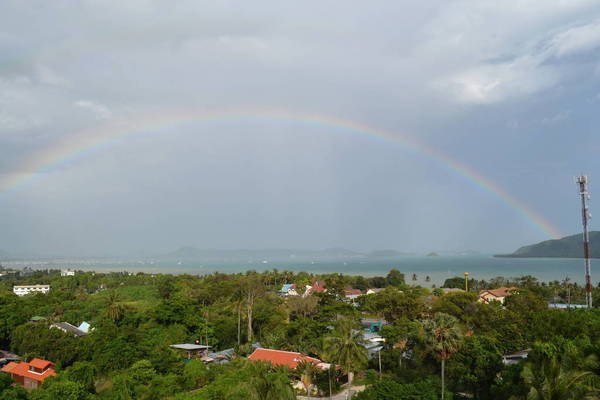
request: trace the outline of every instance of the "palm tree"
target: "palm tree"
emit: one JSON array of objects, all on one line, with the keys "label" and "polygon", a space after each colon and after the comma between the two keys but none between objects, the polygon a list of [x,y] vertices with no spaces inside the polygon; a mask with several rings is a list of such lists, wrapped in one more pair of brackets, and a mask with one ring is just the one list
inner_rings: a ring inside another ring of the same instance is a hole
[{"label": "palm tree", "polygon": [[309,361],[301,361],[296,368],[296,372],[300,375],[300,379],[303,385],[306,392],[308,398],[310,398],[310,395],[313,384],[314,379],[318,372],[318,371],[314,363]]},{"label": "palm tree", "polygon": [[332,398],[332,392],[331,371],[333,366],[331,363],[333,356],[330,352],[330,349],[327,340],[321,336],[311,345],[311,352],[317,355],[322,361],[326,363],[330,363],[328,370],[329,397]]},{"label": "palm tree", "polygon": [[433,318],[424,321],[422,325],[425,343],[428,349],[438,357],[441,361],[441,378],[442,382],[441,395],[442,400],[444,399],[445,385],[445,361],[454,353],[458,351],[462,338],[462,333],[458,326],[458,320],[453,316],[443,313],[436,313]]},{"label": "palm tree", "polygon": [[123,316],[124,312],[124,305],[120,304],[121,298],[118,292],[113,290],[108,293],[107,300],[107,309],[106,313],[107,317],[113,321],[113,322],[117,322]]},{"label": "palm tree", "polygon": [[258,362],[252,362],[247,365],[251,372],[251,378],[247,384],[252,396],[251,399],[260,400],[296,400],[294,390],[290,384],[286,371],[271,366],[270,364]]},{"label": "palm tree", "polygon": [[368,361],[367,351],[363,344],[364,339],[360,330],[354,329],[354,323],[350,320],[341,320],[337,328],[332,335],[325,338],[329,353],[333,355],[332,359],[333,363],[341,366],[343,371],[348,375],[348,386],[351,387],[354,375],[354,371],[363,367]]},{"label": "palm tree", "polygon": [[521,374],[523,380],[530,388],[527,398],[529,400],[548,400],[599,399],[598,394],[598,390],[594,390],[590,384],[590,379],[594,377],[593,373],[589,371],[575,371],[564,368],[556,357],[545,361],[537,369],[530,363],[525,365]]}]

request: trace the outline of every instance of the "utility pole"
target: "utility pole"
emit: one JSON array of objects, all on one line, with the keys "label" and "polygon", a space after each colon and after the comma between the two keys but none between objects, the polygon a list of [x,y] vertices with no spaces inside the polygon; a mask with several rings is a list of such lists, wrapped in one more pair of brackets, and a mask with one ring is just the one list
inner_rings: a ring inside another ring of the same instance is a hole
[{"label": "utility pole", "polygon": [[589,198],[587,187],[588,179],[586,175],[582,175],[576,178],[576,182],[579,186],[579,191],[581,198],[583,233],[583,248],[584,252],[585,274],[586,303],[588,308],[592,308],[592,293],[591,270],[591,264],[589,242],[588,222],[591,216],[589,210],[587,202]]},{"label": "utility pole", "polygon": [[379,370],[379,378],[381,381],[382,376],[382,372],[381,357],[381,347],[378,352],[378,356]]}]

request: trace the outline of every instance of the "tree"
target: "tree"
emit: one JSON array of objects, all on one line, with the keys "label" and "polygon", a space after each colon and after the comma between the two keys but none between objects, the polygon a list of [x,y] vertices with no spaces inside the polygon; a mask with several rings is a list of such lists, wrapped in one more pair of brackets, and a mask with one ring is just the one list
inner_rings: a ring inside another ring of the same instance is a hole
[{"label": "tree", "polygon": [[390,270],[386,277],[386,281],[387,285],[392,286],[399,286],[405,283],[405,277],[403,273],[396,269],[391,269],[393,270]]},{"label": "tree", "polygon": [[593,373],[589,371],[582,371],[568,370],[564,369],[556,356],[544,361],[544,362],[536,368],[531,362],[524,366],[521,375],[525,384],[529,387],[528,400],[561,400],[590,399],[598,399],[599,391],[591,385],[591,380]]},{"label": "tree", "polygon": [[400,318],[415,319],[420,315],[423,310],[423,306],[414,295],[401,292],[394,288],[386,288],[386,289],[374,295],[370,295],[367,300],[369,304],[370,309],[380,315],[383,315],[388,322],[391,323]]},{"label": "tree", "polygon": [[318,371],[314,363],[309,361],[301,361],[296,368],[296,373],[298,373],[301,381],[303,385],[306,392],[307,397],[311,398],[310,397],[314,379],[318,372]]},{"label": "tree", "polygon": [[255,304],[258,298],[264,295],[265,290],[261,277],[255,272],[251,272],[242,278],[240,285],[240,289],[241,295],[244,300],[246,308],[247,326],[247,341],[252,343],[253,337],[253,313]]},{"label": "tree", "polygon": [[329,353],[333,355],[332,359],[333,363],[341,366],[343,370],[348,376],[348,385],[351,387],[355,370],[363,368],[366,364],[368,360],[366,348],[363,345],[363,338],[360,330],[356,330],[352,321],[348,319],[340,320],[333,334],[325,338],[328,348]]},{"label": "tree", "polygon": [[[312,353],[316,354],[323,362],[331,363],[335,355],[331,353],[331,347],[328,342],[327,339],[321,336],[314,341],[311,349]],[[330,398],[332,395],[332,382],[331,378],[332,366],[331,364],[327,371],[327,388]]]},{"label": "tree", "polygon": [[31,397],[30,395],[31,400],[52,400],[56,399],[67,400],[85,400],[90,399],[90,395],[81,384],[77,383],[58,377],[50,377],[44,381],[42,388],[32,392]]},{"label": "tree", "polygon": [[490,389],[494,385],[497,375],[503,370],[502,356],[495,339],[482,335],[475,335],[477,336],[466,337],[460,349],[453,357],[448,364],[447,373],[455,382],[457,387],[463,391],[467,391],[472,393],[476,399],[491,399]]},{"label": "tree", "polygon": [[466,314],[473,314],[476,310],[476,304],[478,297],[477,293],[469,292],[458,292],[456,293],[449,293],[437,299],[433,305],[432,310],[434,312],[440,312],[452,315],[464,321],[467,316]]},{"label": "tree", "polygon": [[117,291],[111,290],[108,294],[106,301],[107,302],[106,307],[106,316],[114,322],[118,322],[123,316],[124,312],[124,307],[121,303],[121,297]]},{"label": "tree", "polygon": [[66,378],[71,381],[77,383],[81,384],[88,392],[93,393],[95,392],[95,384],[97,369],[93,363],[87,362],[76,362],[65,371]]},{"label": "tree", "polygon": [[208,383],[208,369],[203,361],[199,360],[191,360],[185,364],[183,374],[183,380],[185,388],[188,390],[196,389]]},{"label": "tree", "polygon": [[247,367],[251,374],[249,381],[250,392],[253,399],[260,400],[295,400],[296,397],[293,389],[290,384],[287,374],[280,370],[274,369],[269,363],[257,362],[250,362]]},{"label": "tree", "polygon": [[462,338],[462,334],[458,326],[458,320],[454,317],[450,315],[442,313],[436,313],[434,317],[423,322],[423,328],[424,340],[429,351],[435,354],[441,361],[441,377],[442,383],[441,396],[442,400],[444,399],[445,389],[445,363],[448,358],[459,349]]},{"label": "tree", "polygon": [[352,400],[438,400],[438,392],[439,382],[432,379],[411,383],[400,383],[390,379],[383,379],[354,396]]},{"label": "tree", "polygon": [[418,322],[411,321],[407,319],[401,319],[390,325],[383,326],[381,333],[385,340],[385,347],[393,353],[397,353],[398,361],[398,366],[402,368],[402,361],[405,352],[409,344],[409,341],[417,335],[418,329]]}]

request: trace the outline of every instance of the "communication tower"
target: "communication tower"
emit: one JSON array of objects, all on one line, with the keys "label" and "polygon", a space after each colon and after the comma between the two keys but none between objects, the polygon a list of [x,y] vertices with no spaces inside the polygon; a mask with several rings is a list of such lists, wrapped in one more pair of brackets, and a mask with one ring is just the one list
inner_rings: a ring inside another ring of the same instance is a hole
[{"label": "communication tower", "polygon": [[583,231],[583,244],[585,268],[585,277],[586,303],[588,308],[592,308],[592,293],[591,270],[591,265],[589,241],[588,223],[591,216],[589,212],[588,203],[589,197],[587,188],[588,178],[586,175],[582,175],[576,178],[576,182],[579,186],[579,190],[581,198]]}]

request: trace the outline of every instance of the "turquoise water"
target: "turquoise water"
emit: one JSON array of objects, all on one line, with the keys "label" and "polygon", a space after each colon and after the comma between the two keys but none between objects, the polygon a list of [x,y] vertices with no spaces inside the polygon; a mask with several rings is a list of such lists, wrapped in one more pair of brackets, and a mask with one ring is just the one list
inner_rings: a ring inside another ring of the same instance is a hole
[{"label": "turquoise water", "polygon": [[[135,272],[142,271],[150,273],[176,273],[205,274],[217,271],[228,273],[250,270],[262,271],[274,269],[318,273],[339,273],[369,276],[385,276],[391,268],[396,268],[406,274],[407,281],[412,282],[411,278],[413,273],[417,274],[417,283],[425,285],[425,277],[429,276],[431,281],[427,286],[433,284],[440,285],[447,277],[462,276],[465,271],[469,272],[474,279],[488,279],[500,276],[508,278],[529,275],[536,276],[540,281],[563,280],[567,275],[575,282],[583,283],[584,268],[582,259],[536,258],[497,258],[486,255],[469,255],[467,256],[439,256],[435,257],[417,256],[406,256],[391,258],[358,258],[312,261],[267,260],[239,262],[230,261],[201,263],[188,261],[174,262],[145,261],[141,262],[123,262],[89,266],[80,269],[121,271],[125,270]],[[600,279],[600,271],[598,271],[598,279],[594,279],[595,260],[592,260],[592,277],[595,285]]]}]

